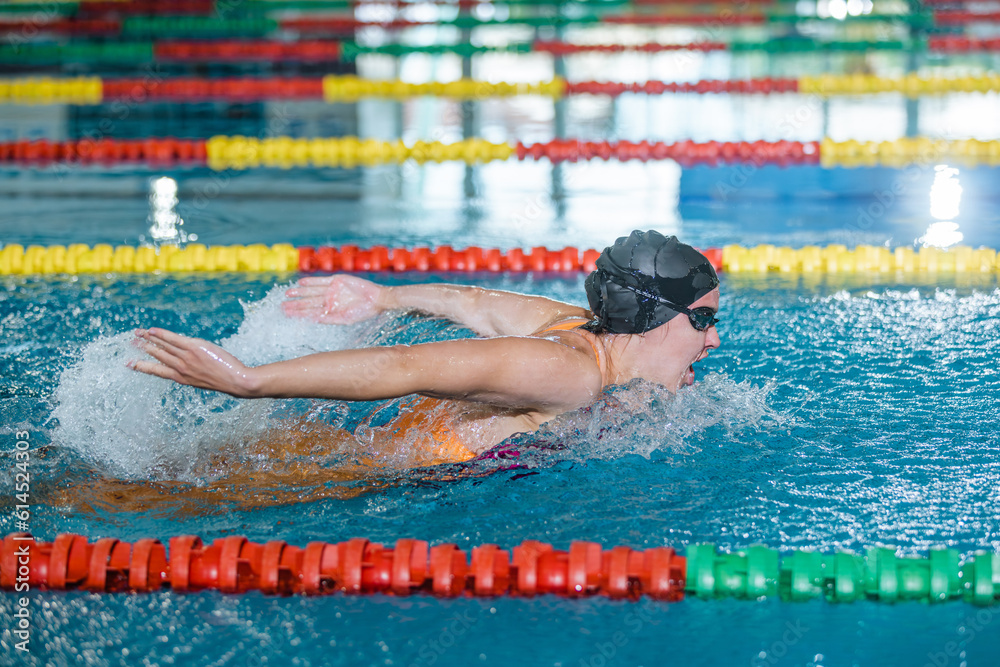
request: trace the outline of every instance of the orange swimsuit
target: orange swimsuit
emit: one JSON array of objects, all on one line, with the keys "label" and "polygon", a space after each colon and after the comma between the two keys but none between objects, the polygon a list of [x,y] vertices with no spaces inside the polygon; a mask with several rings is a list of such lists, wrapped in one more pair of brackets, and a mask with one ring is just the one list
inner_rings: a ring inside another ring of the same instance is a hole
[{"label": "orange swimsuit", "polygon": [[401,436],[412,429],[416,429],[417,434],[429,436],[429,441],[425,443],[425,452],[431,457],[430,466],[442,463],[466,461],[475,457],[476,453],[470,450],[450,425],[454,415],[444,410],[436,409],[440,404],[441,400],[428,397],[417,397],[413,402],[402,406],[400,415],[392,422],[391,426],[396,436]]},{"label": "orange swimsuit", "polygon": [[[461,436],[451,427],[454,415],[448,411],[439,409],[441,400],[428,397],[417,397],[411,403],[402,405],[402,412],[391,425],[394,437],[405,436],[412,429],[425,439],[424,451],[430,456],[429,464],[434,465],[442,463],[468,461],[477,455],[462,440]],[[580,318],[573,318],[555,324],[537,333],[542,334],[554,331],[567,331],[577,328],[590,320]],[[587,338],[594,352],[599,368],[603,369],[602,350],[591,339]]]}]

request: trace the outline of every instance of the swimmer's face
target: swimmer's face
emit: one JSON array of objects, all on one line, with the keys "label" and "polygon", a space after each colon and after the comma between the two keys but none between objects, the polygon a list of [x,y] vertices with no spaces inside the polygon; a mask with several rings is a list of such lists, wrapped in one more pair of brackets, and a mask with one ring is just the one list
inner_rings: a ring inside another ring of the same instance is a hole
[{"label": "swimmer's face", "polygon": [[[680,314],[668,322],[636,338],[643,349],[641,354],[643,366],[640,373],[645,379],[662,384],[673,392],[684,386],[693,384],[695,377],[694,364],[704,358],[710,351],[719,347],[720,339],[715,326],[711,326],[702,332],[695,329],[686,315]],[[690,309],[708,307],[717,312],[719,307],[719,291],[717,288],[689,306]]]}]

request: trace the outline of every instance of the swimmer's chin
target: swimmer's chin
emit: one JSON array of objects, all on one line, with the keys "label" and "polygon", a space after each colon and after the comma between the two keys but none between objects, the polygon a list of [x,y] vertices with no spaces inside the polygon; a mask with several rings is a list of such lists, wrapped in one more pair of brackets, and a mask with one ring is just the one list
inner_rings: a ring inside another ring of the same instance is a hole
[{"label": "swimmer's chin", "polygon": [[675,391],[679,391],[685,387],[693,386],[695,379],[695,371],[692,363],[681,375],[678,382],[677,387]]},{"label": "swimmer's chin", "polygon": [[694,384],[696,375],[692,364],[687,367],[677,378],[674,382],[668,384],[664,383],[660,385],[672,394],[675,394],[681,390]]}]

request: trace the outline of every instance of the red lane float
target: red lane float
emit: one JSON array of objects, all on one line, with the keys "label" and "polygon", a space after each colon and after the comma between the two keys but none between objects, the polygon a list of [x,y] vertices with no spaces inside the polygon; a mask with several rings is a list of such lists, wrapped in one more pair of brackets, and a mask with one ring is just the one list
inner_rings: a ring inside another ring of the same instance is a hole
[{"label": "red lane float", "polygon": [[935,25],[961,25],[978,22],[987,22],[991,23],[1000,22],[1000,12],[995,11],[991,12],[974,12],[966,10],[934,10],[933,15]]},{"label": "red lane float", "polygon": [[[390,249],[384,246],[375,246],[366,250],[354,245],[346,245],[338,247],[299,247],[299,270],[306,273],[319,272],[378,272],[382,271],[403,272],[411,271],[472,272],[480,271],[499,272],[593,272],[600,250],[588,249],[581,252],[573,246],[552,250],[538,245],[526,253],[518,247],[505,252],[496,248],[486,249],[474,246],[459,250],[445,244],[436,248],[420,247],[411,250],[400,248]],[[702,251],[717,271],[722,271],[722,248],[709,248]]]},{"label": "red lane float", "polygon": [[[594,248],[580,252],[575,246],[552,250],[539,246],[526,253],[520,248],[511,249],[505,253],[497,248],[486,249],[475,246],[460,250],[444,245],[436,248],[420,247],[411,250],[400,248],[390,249],[384,246],[375,246],[369,249],[361,249],[353,244],[338,247],[300,247],[298,268],[303,273],[325,272],[405,272],[409,271],[470,272],[482,271],[495,272],[592,272],[600,252]],[[702,251],[717,270],[721,270],[722,248],[711,248]]]},{"label": "red lane float", "polygon": [[1000,38],[973,38],[954,36],[930,37],[927,42],[929,51],[949,53],[980,52],[989,52],[1000,51]]},{"label": "red lane float", "polygon": [[310,99],[319,100],[323,98],[323,84],[321,78],[290,77],[286,78],[220,78],[216,79],[186,77],[160,80],[140,79],[126,79],[104,80],[102,84],[103,99],[108,100],[120,99],[131,102],[138,100],[207,101],[212,100],[241,101],[259,101],[273,99]]},{"label": "red lane float", "polygon": [[169,138],[152,138],[132,140],[105,139],[85,139],[64,141],[34,140],[22,140],[0,144],[0,164],[10,162],[45,166],[56,162],[86,165],[95,164],[110,166],[124,163],[133,164],[147,164],[151,166],[170,166],[177,164],[203,165],[207,162],[206,141],[201,139],[189,140]]},{"label": "red lane float", "polygon": [[549,544],[528,540],[508,552],[494,545],[476,546],[470,556],[453,544],[428,545],[424,540],[400,539],[393,548],[359,538],[337,543],[312,542],[303,549],[278,540],[259,545],[239,536],[220,538],[207,545],[195,536],[174,537],[169,540],[169,560],[160,541],[145,539],[132,544],[108,537],[91,544],[83,536],[60,534],[53,543],[36,542],[26,533],[7,535],[0,549],[0,588],[12,591],[19,580],[31,587],[52,590],[87,590],[95,592],[155,591],[168,587],[179,593],[213,589],[232,594],[256,590],[269,594],[385,594],[403,596],[419,592],[445,597],[555,594],[571,597],[603,595],[620,599],[635,599],[645,595],[663,601],[681,600],[685,585],[686,560],[671,548],[661,547],[638,551],[623,546],[604,551],[599,543],[573,542],[568,551],[556,550]]},{"label": "red lane float", "polygon": [[339,59],[341,51],[340,43],[332,41],[303,41],[286,43],[275,41],[245,41],[230,40],[209,42],[189,41],[180,41],[158,42],[154,44],[154,56],[157,61],[204,61],[208,60],[229,61],[287,61],[291,60],[315,62],[333,62]]},{"label": "red lane float", "polygon": [[93,15],[116,14],[139,15],[198,15],[207,16],[217,13],[216,0],[170,0],[166,2],[162,0],[108,0],[104,1],[87,0],[78,3],[77,15]]},{"label": "red lane float", "polygon": [[753,163],[758,166],[766,164],[786,165],[820,164],[820,142],[803,142],[782,140],[775,142],[758,141],[750,142],[722,142],[712,141],[699,143],[688,140],[677,142],[582,141],[571,139],[558,139],[528,146],[519,142],[515,147],[518,160],[530,158],[537,160],[544,157],[555,163],[559,162],[597,159],[626,161],[631,160],[675,160],[683,166]]}]

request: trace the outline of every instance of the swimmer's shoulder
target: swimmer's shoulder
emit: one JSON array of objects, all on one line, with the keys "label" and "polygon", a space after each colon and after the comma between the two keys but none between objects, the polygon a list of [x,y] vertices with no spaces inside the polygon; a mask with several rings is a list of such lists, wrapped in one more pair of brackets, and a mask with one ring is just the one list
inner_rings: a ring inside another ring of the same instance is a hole
[{"label": "swimmer's shoulder", "polygon": [[590,312],[580,309],[580,316],[563,316],[551,322],[537,331],[531,336],[551,340],[585,355],[596,363],[601,379],[602,387],[605,383],[606,369],[606,356],[603,344],[597,335],[581,327],[593,320]]}]

